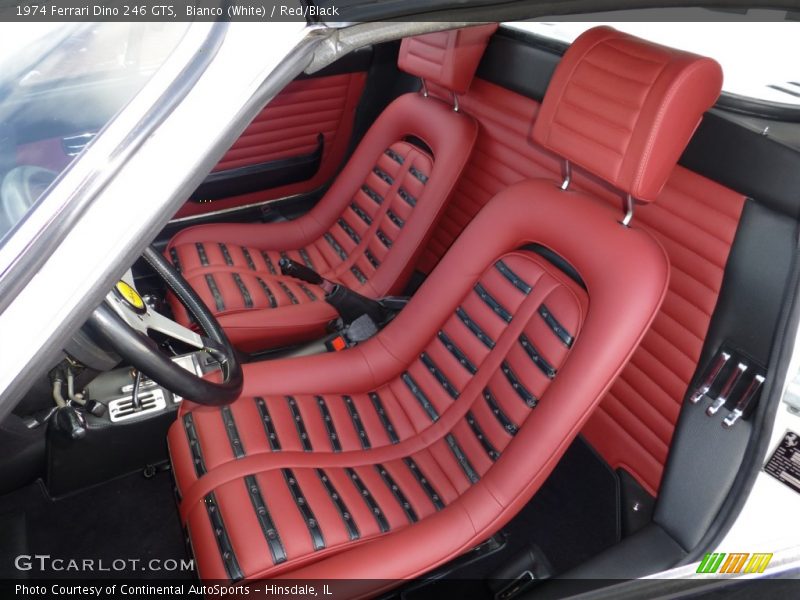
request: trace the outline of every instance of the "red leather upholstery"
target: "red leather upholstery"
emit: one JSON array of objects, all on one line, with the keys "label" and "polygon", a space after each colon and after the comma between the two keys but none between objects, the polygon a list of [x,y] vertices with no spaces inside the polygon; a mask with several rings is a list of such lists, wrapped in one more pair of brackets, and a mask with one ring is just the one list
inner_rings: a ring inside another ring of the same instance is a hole
[{"label": "red leather upholstery", "polygon": [[[167,253],[218,318],[233,343],[244,351],[297,342],[323,333],[328,322],[336,317],[335,311],[322,300],[322,291],[278,276],[278,261],[283,254],[311,266],[324,276],[352,288],[367,296],[376,297],[401,291],[471,153],[478,129],[473,119],[452,110],[451,106],[436,99],[408,93],[394,101],[379,117],[328,192],[310,212],[294,221],[269,224],[219,224],[194,227],[182,231],[169,242]],[[455,37],[456,49],[443,54],[444,70],[465,73],[460,61],[473,61],[478,44],[475,35]],[[188,324],[188,315],[176,298],[169,299],[178,320]],[[406,140],[417,137],[425,143],[433,155]],[[484,47],[488,37],[488,28],[481,28]],[[468,45],[468,51],[458,51],[462,43]]]},{"label": "red leather upholstery", "polygon": [[325,184],[333,178],[342,163],[350,141],[356,108],[364,88],[366,73],[356,72],[345,74],[295,80],[280,92],[249,125],[213,171],[229,169],[312,152],[317,147],[317,135],[322,132],[325,142],[319,170],[311,179],[300,182],[207,203],[186,202],[176,214],[178,218],[256,203],[314,190]]},{"label": "red leather upholstery", "polygon": [[[551,182],[538,180],[519,183],[498,195],[470,225],[402,313],[376,337],[353,349],[338,353],[246,365],[244,395],[226,410],[185,404],[168,437],[181,499],[180,511],[191,537],[198,568],[202,578],[400,578],[416,576],[463,552],[501,527],[535,493],[638,344],[665,295],[669,268],[663,249],[647,233],[618,225],[618,211],[578,192],[563,192]],[[552,248],[574,266],[584,279],[588,293],[544,259],[520,248],[532,242]]]},{"label": "red leather upholstery", "polygon": [[554,73],[533,131],[535,141],[641,201],[653,201],[658,195],[706,110],[712,106],[720,94],[722,82],[722,70],[714,60],[650,43],[607,27],[598,27],[585,32],[570,47]]},{"label": "red leather upholstery", "polygon": [[[637,207],[632,227],[650,231],[664,246],[672,264],[669,293],[656,320],[635,355],[581,432],[613,468],[624,467],[652,494],[657,494],[679,408],[695,369],[718,296],[728,255],[745,201],[743,196],[677,165],[655,203]],[[461,109],[478,120],[481,129],[472,158],[418,266],[428,273],[464,227],[497,192],[525,178],[540,177],[561,178],[559,159],[531,140],[531,132],[539,110],[537,102],[477,78],[466,95],[460,98]],[[574,172],[572,187],[589,190],[616,207],[621,203],[618,194],[578,171]]]},{"label": "red leather upholstery", "polygon": [[402,42],[397,63],[401,69],[426,81],[441,86],[454,93],[463,94],[468,90],[489,39],[499,26],[495,23],[439,32],[405,38]]},{"label": "red leather upholstery", "polygon": [[[467,227],[402,313],[373,339],[345,352],[246,365],[243,396],[224,409],[186,405],[169,434],[170,451],[182,500],[179,512],[190,533],[201,577],[242,579],[261,577],[395,579],[418,576],[465,551],[500,528],[530,499],[625,367],[650,326],[667,292],[670,268],[665,250],[644,227],[626,228],[618,223],[620,209],[597,197],[610,194],[606,183],[581,175],[580,185],[594,192],[560,190],[557,182],[545,179],[524,180],[499,192]],[[581,287],[531,249],[532,245],[551,249],[577,270],[586,287]],[[652,226],[668,243],[670,226]]]}]

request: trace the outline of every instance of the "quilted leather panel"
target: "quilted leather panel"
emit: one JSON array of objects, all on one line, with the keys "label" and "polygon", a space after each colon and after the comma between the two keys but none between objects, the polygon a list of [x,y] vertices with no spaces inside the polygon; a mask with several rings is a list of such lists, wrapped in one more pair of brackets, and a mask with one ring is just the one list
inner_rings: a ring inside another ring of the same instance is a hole
[{"label": "quilted leather panel", "polygon": [[448,92],[463,93],[467,91],[489,39],[499,26],[495,23],[439,32],[405,38],[402,42],[398,59],[399,68],[426,81],[446,88]]},{"label": "quilted leather panel", "polygon": [[174,216],[181,217],[254,203],[298,193],[311,191],[329,181],[340,167],[351,135],[355,110],[365,84],[366,76],[364,72],[295,80],[276,96],[249,125],[213,170],[217,171],[251,165],[311,153],[317,148],[317,134],[324,134],[324,149],[319,171],[310,180],[209,203],[187,202]]},{"label": "quilted leather panel", "polygon": [[[657,318],[633,358],[585,428],[583,434],[613,467],[625,467],[650,493],[657,493],[680,405],[696,366],[720,289],[724,269],[745,199],[739,194],[678,166],[673,172],[656,203],[636,208],[634,225],[652,232],[669,254],[672,269],[668,295]],[[428,271],[485,203],[503,188],[524,178],[541,177],[560,179],[560,162],[533,142],[530,134],[539,109],[536,102],[478,78],[462,101],[464,111],[474,116],[482,126],[472,159],[419,265]],[[573,183],[619,206],[619,197],[592,178],[576,173]]]},{"label": "quilted leather panel", "polygon": [[641,201],[651,201],[656,198],[706,110],[712,106],[720,94],[722,82],[722,70],[714,60],[648,42],[606,27],[597,27],[584,32],[569,48],[560,62],[549,84],[533,134],[535,140],[558,155],[569,160]]},{"label": "quilted leather panel", "polygon": [[[202,457],[202,469],[178,471],[178,489],[186,492],[197,482],[199,473],[214,471],[222,465],[261,453],[353,453],[412,442],[457,412],[449,431],[425,448],[375,464],[363,466],[283,469],[230,480],[212,490],[227,528],[233,554],[246,577],[273,576],[312,559],[318,559],[357,540],[362,541],[403,529],[446,508],[488,472],[529,419],[535,418],[537,404],[547,402],[547,391],[569,354],[574,339],[578,338],[587,308],[586,293],[538,257],[525,251],[506,254],[488,268],[412,364],[389,382],[365,393],[246,397],[225,408],[196,408],[184,416],[169,438],[174,457],[183,453]],[[270,513],[280,548],[261,536],[255,538],[262,550],[252,553],[253,531],[259,531],[257,511],[230,512],[229,506],[248,506],[255,487],[265,510]],[[185,505],[190,531],[201,536],[210,525],[206,512]],[[303,493],[304,503],[314,516],[315,529],[312,533],[292,495],[291,477]],[[469,381],[486,367],[494,372],[483,391],[464,394]],[[520,315],[528,323],[510,339],[505,335],[513,318]],[[492,353],[504,356],[500,366],[485,367]],[[201,573],[214,572],[215,565],[201,564]],[[562,337],[553,330],[556,318]]]}]

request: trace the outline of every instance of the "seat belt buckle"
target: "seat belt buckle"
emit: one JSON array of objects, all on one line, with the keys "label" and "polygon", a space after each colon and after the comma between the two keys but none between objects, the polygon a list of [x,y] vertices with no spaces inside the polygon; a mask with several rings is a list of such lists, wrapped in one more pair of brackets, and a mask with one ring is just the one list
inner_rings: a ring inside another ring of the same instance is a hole
[{"label": "seat belt buckle", "polygon": [[338,352],[347,349],[348,345],[346,340],[343,335],[339,334],[329,339],[325,343],[328,351],[333,352]]}]

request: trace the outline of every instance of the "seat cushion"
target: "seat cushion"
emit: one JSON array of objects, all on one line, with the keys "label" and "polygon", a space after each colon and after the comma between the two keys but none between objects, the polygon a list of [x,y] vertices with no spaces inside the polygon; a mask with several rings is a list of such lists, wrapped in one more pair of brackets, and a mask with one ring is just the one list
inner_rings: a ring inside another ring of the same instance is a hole
[{"label": "seat cushion", "polygon": [[[215,224],[192,227],[179,232],[169,243],[166,253],[215,314],[235,346],[246,351],[297,342],[323,333],[326,325],[337,313],[322,301],[323,293],[279,275],[278,261],[285,256],[311,267],[327,278],[372,298],[401,292],[468,159],[477,134],[476,123],[439,100],[410,94],[393,101],[370,130],[334,185],[308,214],[291,221],[263,224]],[[168,298],[178,321],[189,325],[189,315],[172,294]]]},{"label": "seat cushion", "polygon": [[[200,575],[205,578],[318,577],[410,577],[438,564],[496,531],[538,487],[634,349],[665,295],[668,268],[664,252],[648,234],[619,226],[616,212],[603,203],[571,193],[568,203],[555,185],[540,180],[513,186],[483,210],[400,315],[373,339],[344,352],[246,365],[244,396],[226,408],[197,407],[187,402],[168,437],[181,499],[180,513],[190,533]],[[554,249],[582,275],[585,289],[527,246],[533,242]],[[427,538],[433,544],[420,554],[399,552],[403,558],[377,562],[390,545],[397,551],[410,541],[416,547]],[[572,224],[566,231],[558,226],[563,220]]]}]

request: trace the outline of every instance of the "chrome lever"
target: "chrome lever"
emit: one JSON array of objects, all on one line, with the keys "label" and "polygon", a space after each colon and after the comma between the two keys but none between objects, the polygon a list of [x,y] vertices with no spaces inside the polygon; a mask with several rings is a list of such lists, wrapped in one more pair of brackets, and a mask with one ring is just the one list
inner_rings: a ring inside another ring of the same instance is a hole
[{"label": "chrome lever", "polygon": [[724,428],[730,428],[734,426],[738,420],[742,417],[745,412],[765,380],[763,375],[757,374],[748,386],[742,397],[733,409],[724,420],[722,424]]},{"label": "chrome lever", "polygon": [[705,413],[709,416],[715,415],[725,404],[730,396],[731,393],[743,374],[749,368],[746,364],[739,362],[736,368],[729,376],[719,395],[707,409]]},{"label": "chrome lever", "polygon": [[722,351],[716,358],[711,368],[703,382],[698,387],[690,398],[690,402],[696,404],[705,395],[710,391],[720,373],[731,357],[730,353]]}]

